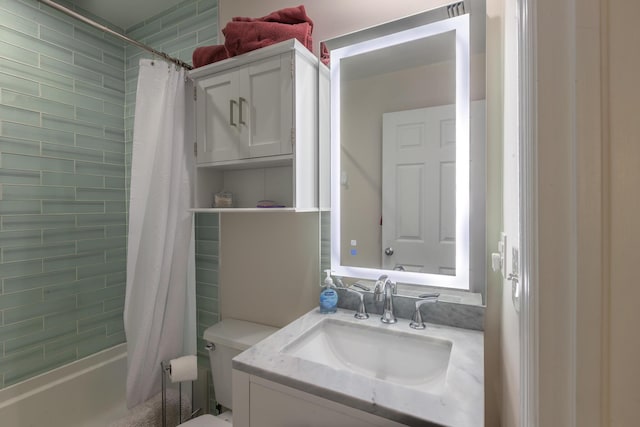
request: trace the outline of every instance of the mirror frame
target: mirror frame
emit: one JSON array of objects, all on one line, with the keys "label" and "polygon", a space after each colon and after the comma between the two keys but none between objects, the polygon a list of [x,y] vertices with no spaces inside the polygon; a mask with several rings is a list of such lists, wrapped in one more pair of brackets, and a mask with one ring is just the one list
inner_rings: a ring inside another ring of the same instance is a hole
[{"label": "mirror frame", "polygon": [[[331,166],[331,271],[338,276],[375,280],[385,273],[393,281],[411,284],[444,287],[466,290],[470,290],[469,251],[469,209],[470,111],[470,76],[469,13],[457,16],[336,48],[330,51],[331,68],[330,73],[331,122],[330,126],[331,150],[330,156]],[[444,275],[341,265],[341,197],[340,174],[341,169],[340,108],[340,59],[447,32],[455,31],[456,50],[455,54],[456,62],[456,189],[456,275]]]}]

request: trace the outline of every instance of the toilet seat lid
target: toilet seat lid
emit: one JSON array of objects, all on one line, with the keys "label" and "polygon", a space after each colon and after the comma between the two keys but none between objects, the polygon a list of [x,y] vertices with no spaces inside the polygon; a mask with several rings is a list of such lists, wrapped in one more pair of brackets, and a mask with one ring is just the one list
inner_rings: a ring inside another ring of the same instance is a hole
[{"label": "toilet seat lid", "polygon": [[229,427],[232,425],[225,421],[210,414],[205,414],[179,425],[178,427]]}]

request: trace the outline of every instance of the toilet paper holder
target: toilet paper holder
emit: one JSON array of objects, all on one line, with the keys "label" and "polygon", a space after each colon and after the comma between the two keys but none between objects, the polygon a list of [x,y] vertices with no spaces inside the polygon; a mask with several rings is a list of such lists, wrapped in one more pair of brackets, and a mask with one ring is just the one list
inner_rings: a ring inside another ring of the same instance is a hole
[{"label": "toilet paper holder", "polygon": [[[170,361],[160,361],[161,369],[161,380],[162,420],[162,427],[167,427],[166,398],[166,377],[171,375],[171,365]],[[180,424],[183,423],[182,416],[182,382],[179,382],[178,414]],[[188,421],[198,414],[202,410],[199,408],[193,411],[192,411],[188,418],[184,422]],[[192,402],[193,400],[193,382],[191,382],[192,390]]]}]

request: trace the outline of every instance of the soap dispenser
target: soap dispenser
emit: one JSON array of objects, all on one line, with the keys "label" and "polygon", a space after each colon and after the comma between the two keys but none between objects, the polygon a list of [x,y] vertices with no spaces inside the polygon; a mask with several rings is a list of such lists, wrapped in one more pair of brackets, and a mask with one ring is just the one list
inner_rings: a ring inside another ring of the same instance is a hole
[{"label": "soap dispenser", "polygon": [[324,288],[320,294],[320,303],[319,305],[320,313],[326,314],[331,313],[335,313],[337,310],[338,295],[336,291],[335,286],[331,277],[331,270],[325,270],[326,276],[324,283]]}]

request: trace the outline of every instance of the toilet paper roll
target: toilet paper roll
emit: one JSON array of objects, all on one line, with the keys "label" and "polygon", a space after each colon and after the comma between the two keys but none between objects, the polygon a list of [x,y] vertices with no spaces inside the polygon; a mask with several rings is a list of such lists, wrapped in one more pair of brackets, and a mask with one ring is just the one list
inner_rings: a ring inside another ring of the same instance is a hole
[{"label": "toilet paper roll", "polygon": [[186,355],[169,361],[170,367],[169,376],[172,383],[187,381],[193,381],[197,379],[197,357],[194,355]]}]

